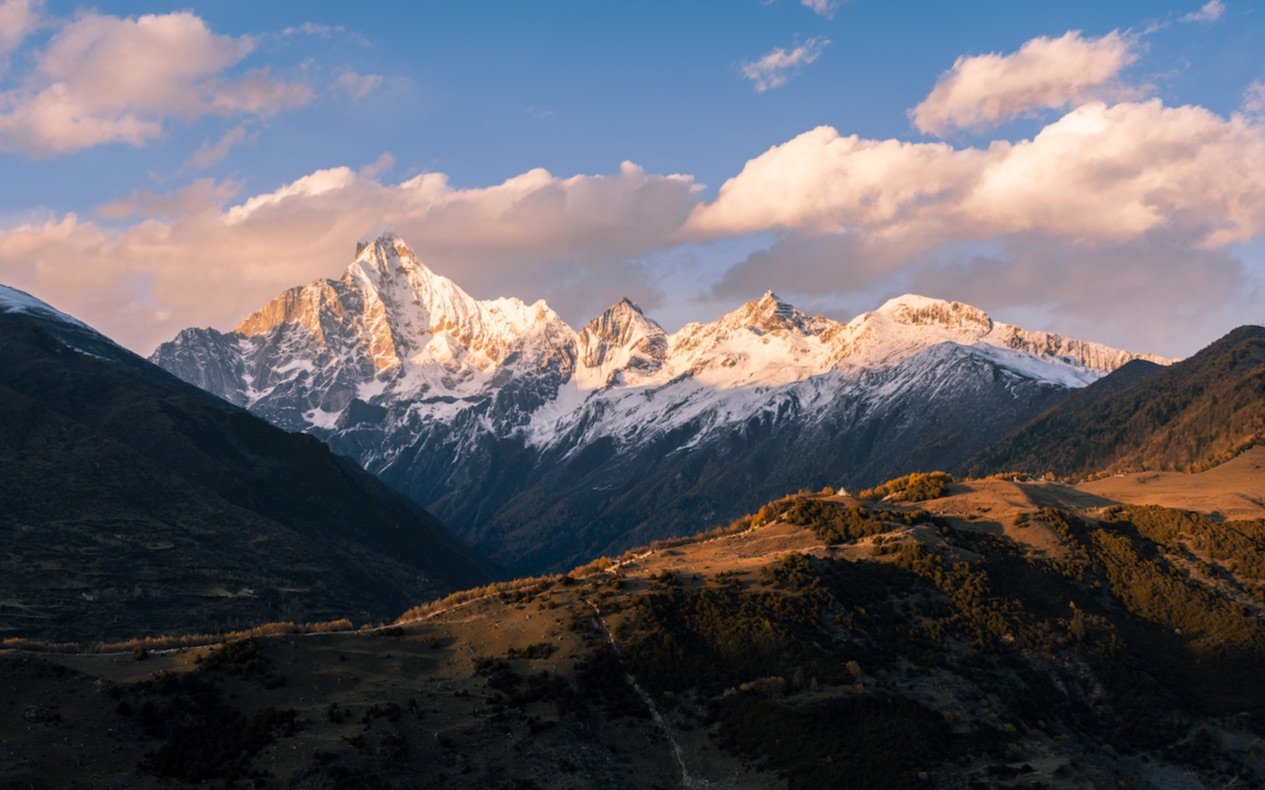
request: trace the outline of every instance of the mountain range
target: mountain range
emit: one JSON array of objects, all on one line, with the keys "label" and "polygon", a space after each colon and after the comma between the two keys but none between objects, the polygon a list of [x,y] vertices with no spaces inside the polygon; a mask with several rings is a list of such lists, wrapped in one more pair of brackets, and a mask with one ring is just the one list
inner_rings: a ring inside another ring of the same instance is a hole
[{"label": "mountain range", "polygon": [[1086,385],[1138,358],[1134,353],[997,322],[971,306],[906,294],[846,323],[806,315],[770,292],[709,324],[692,323],[670,334],[624,299],[577,332],[541,301],[529,305],[512,298],[479,301],[426,267],[397,234],[388,232],[363,239],[343,277],[289,289],[243,320],[233,332],[189,328],[153,353],[154,364],[281,427],[310,432],[424,505],[479,549],[519,574],[568,567],[587,558],[731,519],[799,486],[868,486],[911,469],[951,468]]},{"label": "mountain range", "polygon": [[271,620],[384,619],[417,602],[486,581],[493,570],[429,513],[309,436],[287,433],[170,375],[77,321],[20,291],[0,286],[0,537],[0,636],[90,642],[142,635],[221,631]]},{"label": "mountain range", "polygon": [[[419,332],[425,301],[412,283],[424,273],[398,238],[369,240],[345,279],[295,290],[250,318],[262,333],[217,336],[241,363],[237,406],[178,379],[28,295],[0,287],[0,622],[8,639],[0,643],[0,718],[17,723],[0,743],[0,785],[157,787],[247,783],[263,787],[669,787],[1103,787],[1261,786],[1265,696],[1258,669],[1265,658],[1265,448],[1261,444],[1265,329],[1243,326],[1187,360],[1166,365],[1108,349],[997,324],[975,308],[907,295],[846,324],[805,316],[770,294],[715,322],[667,334],[625,301],[575,334],[544,306],[498,300]],[[890,467],[904,476],[870,490],[781,496],[721,529],[590,562],[562,573],[481,586],[493,571],[426,512],[311,436],[275,428],[244,408],[262,403],[345,446],[407,436],[395,418],[425,428],[388,469],[440,476],[471,507],[495,509],[482,538],[526,567],[655,533],[648,523],[662,513],[665,534],[770,482],[791,489]],[[355,267],[396,264],[391,310],[375,306]],[[431,274],[433,303],[462,305],[459,290]],[[909,473],[933,458],[975,479]],[[499,470],[503,500],[479,499],[489,470]],[[1071,485],[1024,475],[1025,471],[1097,478]],[[391,619],[395,623],[365,628],[331,618]],[[192,635],[255,626],[236,638]],[[264,352],[294,351],[279,369]],[[295,391],[325,399],[299,409]]]}]

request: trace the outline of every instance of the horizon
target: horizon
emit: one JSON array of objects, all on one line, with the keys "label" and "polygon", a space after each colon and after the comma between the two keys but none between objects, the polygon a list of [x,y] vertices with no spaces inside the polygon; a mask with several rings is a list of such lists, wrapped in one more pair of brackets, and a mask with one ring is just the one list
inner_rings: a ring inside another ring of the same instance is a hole
[{"label": "horizon", "polygon": [[426,265],[478,298],[543,299],[575,328],[627,296],[668,331],[713,319],[770,290],[805,312],[845,321],[906,292],[976,306],[998,321],[1143,353],[1185,358],[1238,326],[1256,323],[1265,265],[1265,199],[1258,190],[1265,154],[1265,73],[1254,47],[1264,30],[1254,7],[1237,2],[1071,3],[1002,14],[1000,2],[918,10],[917,28],[901,4],[816,0],[690,5],[441,6],[402,10],[372,2],[350,15],[337,3],[260,7],[237,1],[203,4],[2,0],[0,12],[0,155],[9,189],[0,208],[0,282],[29,293],[144,355],[185,327],[212,326],[225,332],[286,289],[341,275],[366,230],[392,223]]}]

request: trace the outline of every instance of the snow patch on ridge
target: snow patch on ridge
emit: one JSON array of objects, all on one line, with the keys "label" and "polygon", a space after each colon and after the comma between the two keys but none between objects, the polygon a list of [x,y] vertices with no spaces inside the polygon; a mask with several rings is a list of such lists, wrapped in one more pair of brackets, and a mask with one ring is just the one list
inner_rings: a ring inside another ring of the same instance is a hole
[{"label": "snow patch on ridge", "polygon": [[6,312],[27,313],[41,316],[86,329],[92,329],[81,321],[57,310],[41,300],[21,290],[0,284],[0,311]]}]

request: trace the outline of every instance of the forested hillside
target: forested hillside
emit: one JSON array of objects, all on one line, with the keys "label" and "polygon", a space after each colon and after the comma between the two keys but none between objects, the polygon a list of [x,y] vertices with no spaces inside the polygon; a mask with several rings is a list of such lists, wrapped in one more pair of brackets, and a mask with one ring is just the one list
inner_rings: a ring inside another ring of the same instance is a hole
[{"label": "forested hillside", "polygon": [[1247,448],[1265,440],[1265,327],[1244,325],[1187,359],[1165,368],[1136,361],[1071,396],[1039,418],[971,458],[958,469],[965,474],[978,475],[1014,470],[1070,476],[1083,476],[1103,471],[1148,470],[1202,471],[1225,461]]},{"label": "forested hillside", "polygon": [[[987,480],[949,483],[939,496],[919,502],[875,501],[807,494],[779,499],[724,530],[597,561],[569,573],[491,585],[411,610],[389,628],[305,635],[283,633],[135,659],[130,655],[0,656],[0,668],[25,680],[8,705],[50,716],[11,736],[11,748],[41,755],[41,763],[12,762],[0,782],[55,774],[70,784],[78,764],[127,787],[247,780],[264,787],[659,787],[703,785],[810,788],[847,784],[859,788],[1260,786],[1265,780],[1258,752],[1265,739],[1265,624],[1265,520],[1220,521],[1189,511],[1110,503],[1064,485]],[[80,734],[107,728],[115,734],[104,747]],[[51,721],[53,689],[66,696]]]}]

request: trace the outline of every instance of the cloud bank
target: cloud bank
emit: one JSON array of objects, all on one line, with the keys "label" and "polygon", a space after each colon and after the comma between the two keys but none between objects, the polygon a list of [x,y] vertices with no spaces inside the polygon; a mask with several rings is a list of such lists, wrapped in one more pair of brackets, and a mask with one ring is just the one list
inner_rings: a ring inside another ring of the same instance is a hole
[{"label": "cloud bank", "polygon": [[[428,264],[480,296],[546,297],[569,321],[585,321],[625,294],[652,308],[665,298],[647,261],[657,254],[744,239],[764,239],[755,251],[714,270],[703,297],[723,302],[752,298],[768,288],[817,300],[912,290],[974,302],[987,309],[1032,308],[1056,322],[1052,329],[1170,355],[1183,334],[1254,307],[1256,282],[1236,250],[1265,234],[1265,125],[1250,111],[1221,116],[1197,105],[1169,106],[1154,98],[1096,98],[1135,56],[1133,46],[1116,34],[1089,40],[1074,32],[1057,39],[1033,39],[1010,56],[984,56],[1001,91],[994,103],[976,101],[980,58],[960,59],[918,108],[936,107],[944,127],[988,123],[1019,113],[1069,106],[1029,138],[968,146],[946,142],[864,138],[822,125],[778,144],[751,159],[712,196],[689,175],[649,173],[627,161],[616,172],[564,177],[537,168],[484,188],[456,189],[442,172],[389,181],[390,154],[358,170],[345,166],[316,170],[263,194],[243,194],[237,182],[200,179],[165,195],[142,191],[98,209],[96,220],[57,214],[0,231],[0,281],[34,293],[145,353],[189,324],[228,328],[286,287],[340,274],[365,230],[392,222]],[[210,40],[199,76],[237,54],[242,42]],[[241,141],[242,131],[205,146],[208,160]],[[1081,52],[1080,66],[1050,66],[1049,52]],[[1247,89],[1244,107],[1258,100],[1259,89]]]}]

